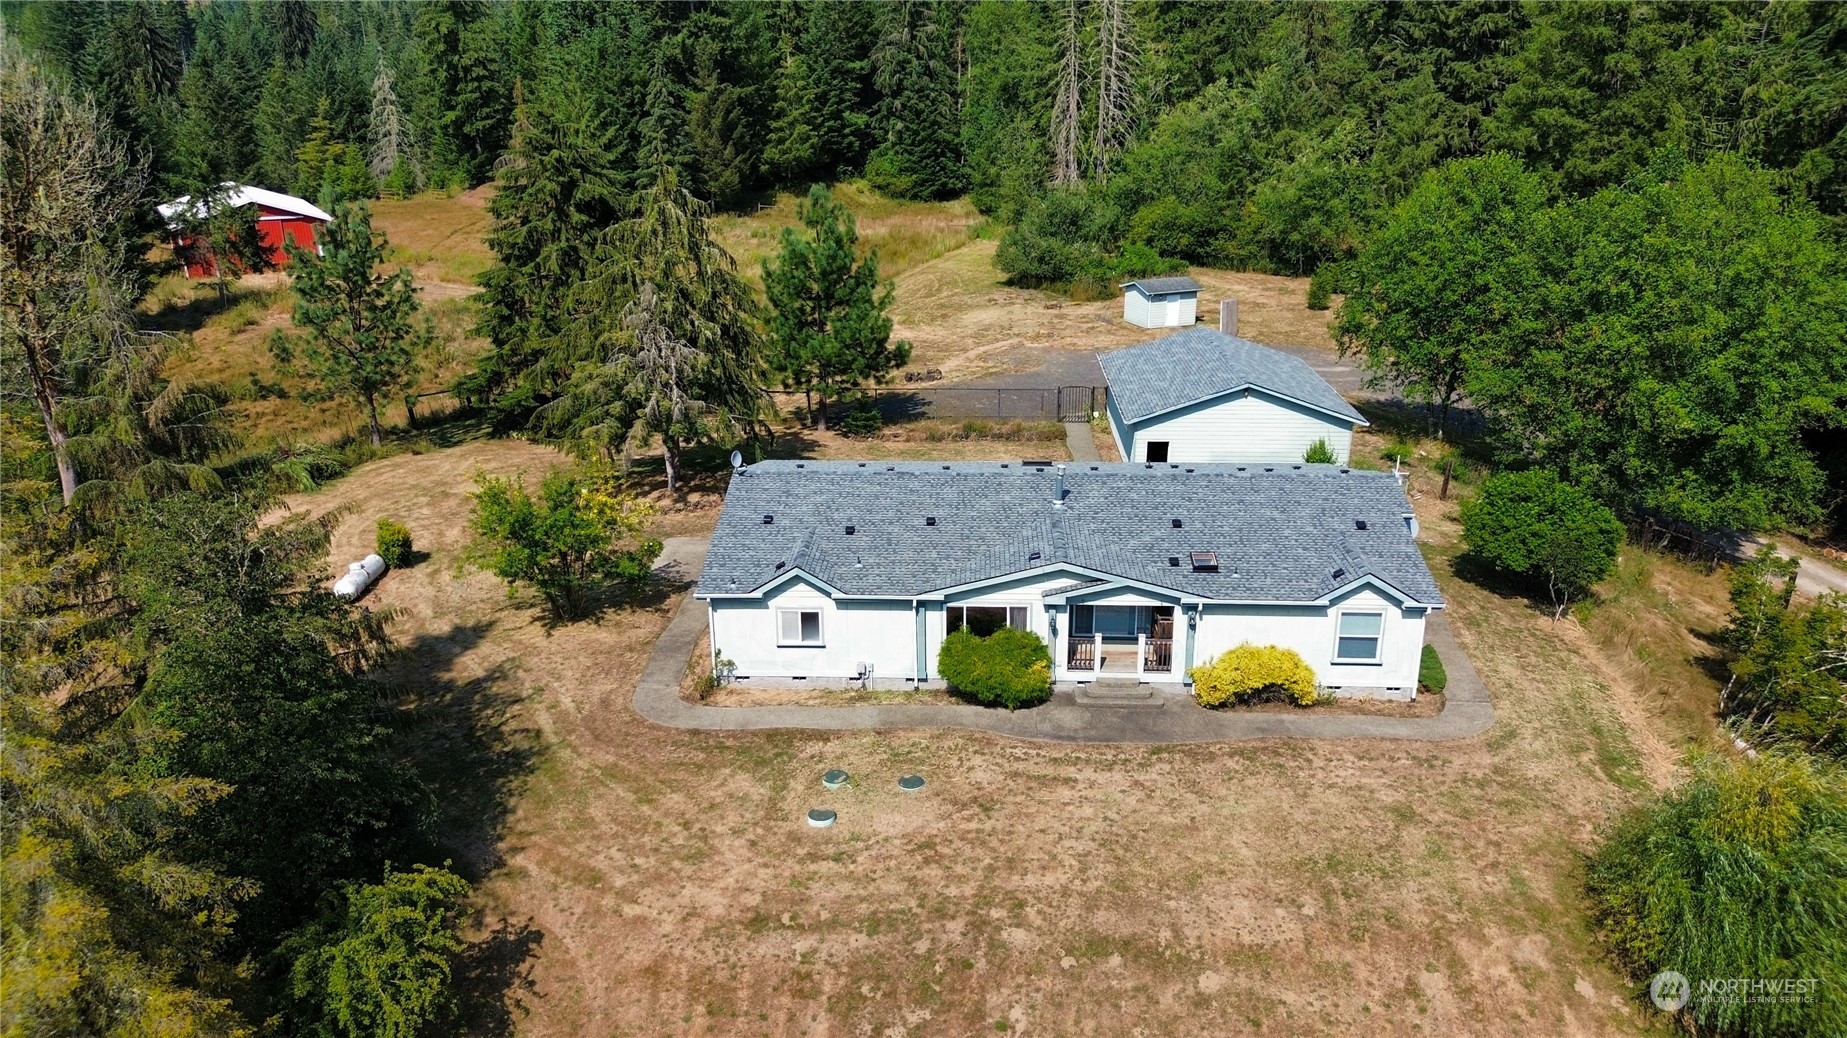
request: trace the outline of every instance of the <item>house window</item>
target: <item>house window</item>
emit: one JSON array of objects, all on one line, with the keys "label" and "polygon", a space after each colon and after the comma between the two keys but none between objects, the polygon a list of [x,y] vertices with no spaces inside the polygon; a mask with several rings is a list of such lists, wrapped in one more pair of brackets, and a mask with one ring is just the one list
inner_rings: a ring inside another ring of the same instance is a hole
[{"label": "house window", "polygon": [[779,646],[820,646],[824,644],[823,638],[821,612],[817,610],[779,610]]},{"label": "house window", "polygon": [[1028,610],[1023,606],[949,606],[947,610],[948,634],[965,628],[978,637],[987,637],[1003,627],[1010,627],[1022,631],[1028,629]]},{"label": "house window", "polygon": [[1344,612],[1339,615],[1335,662],[1362,663],[1379,662],[1383,623],[1383,612]]},{"label": "house window", "polygon": [[1145,461],[1167,463],[1169,456],[1169,441],[1151,441],[1147,444]]}]

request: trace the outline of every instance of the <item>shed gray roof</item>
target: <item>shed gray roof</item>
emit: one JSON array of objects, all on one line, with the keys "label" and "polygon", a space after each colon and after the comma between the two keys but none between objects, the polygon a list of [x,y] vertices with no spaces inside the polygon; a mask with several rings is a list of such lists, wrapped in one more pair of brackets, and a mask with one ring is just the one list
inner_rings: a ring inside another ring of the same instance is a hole
[{"label": "shed gray roof", "polygon": [[1364,425],[1368,424],[1357,410],[1303,360],[1295,356],[1210,329],[1194,327],[1146,343],[1097,355],[1112,397],[1124,421],[1131,423],[1246,387],[1255,388]]},{"label": "shed gray roof", "polygon": [[1144,294],[1153,295],[1180,292],[1199,292],[1201,287],[1194,279],[1186,276],[1164,277],[1139,279],[1123,283],[1118,287],[1126,289],[1132,287],[1139,288]]},{"label": "shed gray roof", "polygon": [[[1366,576],[1381,580],[1416,602],[1439,606],[1443,599],[1402,518],[1411,508],[1391,473],[1342,470],[1330,465],[1159,465],[1108,463],[1067,465],[1065,507],[1053,508],[1055,474],[1049,466],[993,463],[779,461],[760,463],[733,475],[698,585],[698,595],[750,594],[796,568],[847,595],[912,597],[1062,563],[1208,600],[1244,602],[1314,602]],[[1191,551],[1217,552],[1218,572],[1195,572],[1188,563]]]}]

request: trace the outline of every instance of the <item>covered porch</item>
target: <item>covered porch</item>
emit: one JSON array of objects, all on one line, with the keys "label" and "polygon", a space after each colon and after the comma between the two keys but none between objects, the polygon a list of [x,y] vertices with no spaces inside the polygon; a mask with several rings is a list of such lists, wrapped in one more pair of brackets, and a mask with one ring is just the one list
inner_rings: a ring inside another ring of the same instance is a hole
[{"label": "covered porch", "polygon": [[1167,603],[1124,601],[1073,603],[1063,610],[1065,622],[1055,641],[1056,679],[1080,682],[1111,678],[1167,683],[1184,681],[1184,644],[1176,638],[1177,606]]}]

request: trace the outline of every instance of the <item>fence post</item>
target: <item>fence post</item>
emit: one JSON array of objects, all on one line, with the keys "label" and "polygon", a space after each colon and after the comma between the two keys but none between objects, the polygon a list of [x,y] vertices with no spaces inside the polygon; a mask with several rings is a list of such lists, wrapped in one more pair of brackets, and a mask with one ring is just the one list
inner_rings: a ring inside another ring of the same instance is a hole
[{"label": "fence post", "polygon": [[1439,496],[1439,500],[1447,500],[1449,494],[1451,479],[1456,459],[1452,457],[1446,460]]}]

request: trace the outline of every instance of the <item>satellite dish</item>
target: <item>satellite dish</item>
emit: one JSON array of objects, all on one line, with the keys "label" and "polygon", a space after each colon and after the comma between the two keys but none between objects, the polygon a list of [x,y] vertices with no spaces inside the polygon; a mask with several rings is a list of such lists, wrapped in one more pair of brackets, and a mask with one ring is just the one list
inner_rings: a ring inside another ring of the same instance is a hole
[{"label": "satellite dish", "polygon": [[743,464],[743,456],[739,450],[733,450],[730,455],[730,464],[734,469],[741,468]]}]

